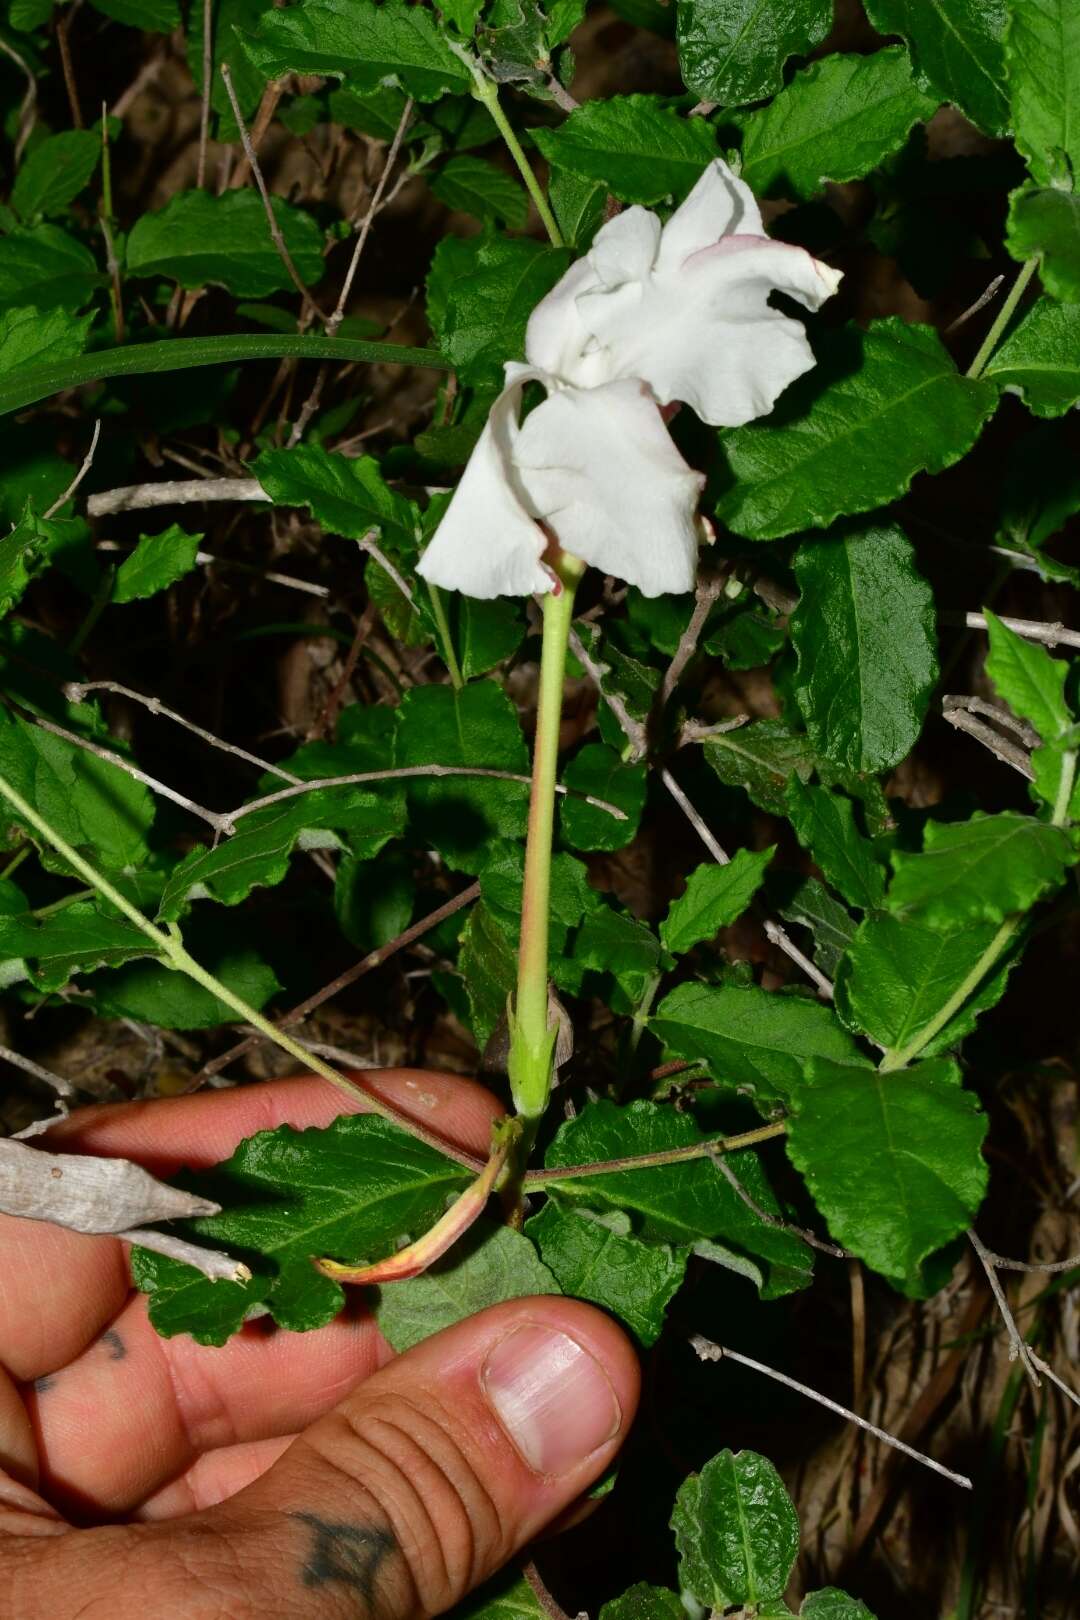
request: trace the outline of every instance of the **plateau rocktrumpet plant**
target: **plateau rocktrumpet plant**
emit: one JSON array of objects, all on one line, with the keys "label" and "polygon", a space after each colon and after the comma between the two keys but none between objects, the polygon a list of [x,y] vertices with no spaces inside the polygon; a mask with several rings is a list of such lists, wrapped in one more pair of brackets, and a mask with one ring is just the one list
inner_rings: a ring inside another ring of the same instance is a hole
[{"label": "plateau rocktrumpet plant", "polygon": [[[553,556],[560,550],[638,587],[647,597],[693,589],[700,532],[696,511],[704,478],[686,463],[668,434],[662,409],[684,403],[713,427],[737,426],[768,413],[782,390],[815,363],[802,324],[769,304],[770,293],[782,292],[814,311],[835,292],[841,276],[803,249],[767,238],[753,194],[723,161],[714,161],[664,227],[652,211],[631,206],[600,229],[591,248],[536,307],[527,326],[526,364],[507,364],[506,381],[439,528],[420,562],[419,573],[431,583],[480,598],[559,591]],[[522,395],[528,382],[540,383],[548,396],[520,422]]]},{"label": "plateau rocktrumpet plant", "polygon": [[[510,1016],[509,1078],[523,1129],[524,1153],[549,1099],[555,1036],[548,996],[548,907],[558,739],[567,643],[577,582],[590,564],[652,596],[693,590],[699,545],[707,528],[696,512],[705,478],[686,463],[668,433],[665,419],[683,403],[714,427],[737,426],[768,413],[783,390],[815,363],[802,323],[769,304],[770,294],[780,291],[814,311],[836,291],[841,275],[804,250],[767,238],[753,194],[722,160],[715,160],[664,226],[652,211],[631,206],[601,228],[589,250],[531,313],[526,336],[526,363],[505,366],[506,381],[451,502],[418,567],[427,582],[478,598],[536,594],[543,599],[544,633],[523,896],[517,993]],[[523,393],[535,381],[547,396],[521,421]]]}]

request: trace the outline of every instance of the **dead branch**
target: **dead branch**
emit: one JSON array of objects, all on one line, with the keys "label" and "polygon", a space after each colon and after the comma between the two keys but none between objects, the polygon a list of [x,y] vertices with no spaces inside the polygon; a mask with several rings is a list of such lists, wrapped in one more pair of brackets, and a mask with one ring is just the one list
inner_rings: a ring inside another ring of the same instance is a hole
[{"label": "dead branch", "polygon": [[130,1228],[157,1221],[218,1214],[221,1206],[157,1180],[139,1165],[124,1159],[47,1152],[10,1139],[0,1140],[0,1208],[5,1214],[45,1221],[87,1234],[118,1234]]}]

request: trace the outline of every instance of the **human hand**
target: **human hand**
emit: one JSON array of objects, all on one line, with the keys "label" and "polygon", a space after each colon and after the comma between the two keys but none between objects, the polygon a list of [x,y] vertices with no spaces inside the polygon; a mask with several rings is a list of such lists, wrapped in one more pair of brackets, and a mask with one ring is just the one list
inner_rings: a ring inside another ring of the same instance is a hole
[{"label": "human hand", "polygon": [[[490,1308],[395,1357],[358,1305],[318,1332],[292,1336],[253,1321],[221,1350],[156,1336],[143,1297],[132,1291],[123,1243],[0,1216],[0,1589],[5,1620],[338,1620],[416,1620],[444,1613],[567,1509],[613,1459],[634,1414],[638,1393],[637,1358],[621,1331],[592,1306],[556,1297],[523,1299]],[[280,1124],[325,1125],[344,1110],[341,1097],[304,1076],[216,1094],[83,1110],[47,1135],[48,1147],[133,1158],[161,1176],[222,1161],[243,1137]],[[497,1103],[474,1083],[438,1075],[382,1070],[364,1081],[468,1150],[485,1153]]]}]

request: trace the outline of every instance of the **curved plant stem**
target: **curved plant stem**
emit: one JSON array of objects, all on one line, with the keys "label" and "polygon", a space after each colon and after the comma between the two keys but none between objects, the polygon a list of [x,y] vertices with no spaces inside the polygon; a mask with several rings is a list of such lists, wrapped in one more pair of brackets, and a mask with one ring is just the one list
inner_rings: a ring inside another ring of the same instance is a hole
[{"label": "curved plant stem", "polygon": [[555,1034],[549,1020],[548,958],[551,855],[559,739],[568,640],[576,589],[585,565],[564,553],[558,566],[561,588],[544,595],[542,653],[523,891],[517,991],[513,1010],[508,1071],[517,1113],[534,1123],[544,1115],[549,1097]]},{"label": "curved plant stem", "polygon": [[1024,263],[984,341],[978,350],[965,375],[973,381],[979,378],[1009,323],[1026,288],[1037,268],[1038,258],[1032,257]]},{"label": "curved plant stem", "polygon": [[708,1141],[646,1154],[576,1165],[563,1166],[529,1172],[524,1177],[524,1191],[543,1190],[571,1179],[637,1171],[714,1156],[719,1153],[732,1153],[785,1134],[787,1129],[786,1121],[778,1121],[732,1137],[713,1138]]},{"label": "curved plant stem", "polygon": [[473,60],[469,59],[474,81],[473,95],[484,105],[498,129],[519,171],[539,214],[552,245],[556,247],[564,247],[564,241],[547,198],[513,128],[500,104],[497,84],[480,71]]},{"label": "curved plant stem", "polygon": [[326,336],[286,336],[269,333],[165,340],[100,350],[77,358],[45,365],[21,368],[0,381],[0,415],[18,410],[67,389],[113,377],[151,374],[244,360],[295,358],[309,358],[359,363],[393,363],[449,371],[452,365],[434,350]]}]

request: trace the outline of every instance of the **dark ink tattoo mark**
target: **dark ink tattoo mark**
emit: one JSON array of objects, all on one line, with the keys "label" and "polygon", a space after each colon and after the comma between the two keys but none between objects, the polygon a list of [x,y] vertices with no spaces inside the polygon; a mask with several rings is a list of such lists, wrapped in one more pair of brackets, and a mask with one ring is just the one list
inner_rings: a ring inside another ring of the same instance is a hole
[{"label": "dark ink tattoo mark", "polygon": [[41,1395],[51,1390],[55,1385],[56,1379],[54,1375],[43,1375],[33,1381],[33,1387],[36,1394]]},{"label": "dark ink tattoo mark", "polygon": [[118,1331],[114,1329],[109,1329],[102,1333],[100,1341],[108,1350],[109,1358],[114,1361],[120,1361],[126,1358],[128,1352],[127,1347]]},{"label": "dark ink tattoo mark", "polygon": [[383,1562],[395,1549],[394,1537],[388,1530],[354,1524],[325,1520],[314,1514],[300,1511],[288,1515],[309,1527],[314,1535],[314,1545],[301,1570],[301,1581],[307,1587],[318,1587],[333,1583],[340,1583],[358,1592],[370,1609],[373,1602],[376,1576]]}]

